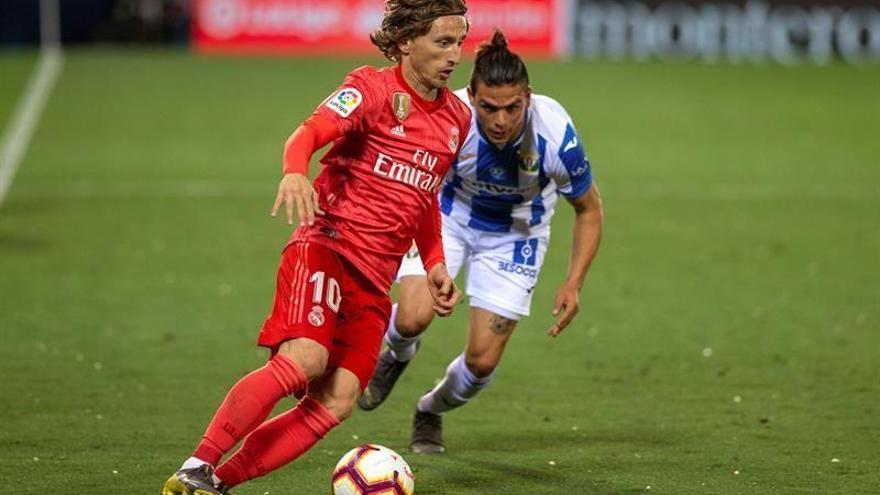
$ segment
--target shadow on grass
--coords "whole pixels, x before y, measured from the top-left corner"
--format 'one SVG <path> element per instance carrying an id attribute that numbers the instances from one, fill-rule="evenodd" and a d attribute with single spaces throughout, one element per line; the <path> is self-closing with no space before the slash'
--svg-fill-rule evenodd
<path id="1" fill-rule="evenodd" d="M 539 431 L 525 432 L 511 428 L 505 435 L 488 434 L 479 438 L 471 437 L 467 445 L 449 445 L 451 453 L 437 457 L 418 458 L 414 463 L 417 467 L 417 475 L 442 479 L 440 486 L 419 486 L 419 494 L 446 494 L 450 489 L 467 491 L 478 490 L 482 493 L 504 493 L 514 487 L 527 489 L 529 493 L 538 494 L 542 493 L 555 494 L 563 490 L 567 493 L 620 495 L 644 492 L 644 487 L 623 486 L 607 479 L 608 460 L 596 465 L 604 474 L 592 474 L 584 458 L 593 456 L 610 447 L 624 451 L 667 447 L 676 443 L 676 432 L 651 430 L 632 430 L 562 433 L 558 434 Z M 522 453 L 529 453 L 526 462 L 534 462 L 535 453 L 546 450 L 549 456 L 559 455 L 559 450 L 580 452 L 577 459 L 564 460 L 559 466 L 549 464 L 539 467 L 523 466 Z M 635 461 L 614 459 L 615 469 L 626 470 L 626 463 Z"/>
<path id="2" fill-rule="evenodd" d="M 607 431 L 596 431 L 584 430 L 568 432 L 564 431 L 551 432 L 535 430 L 529 431 L 511 428 L 505 435 L 488 434 L 477 439 L 471 439 L 475 441 L 475 447 L 482 451 L 510 451 L 514 449 L 518 452 L 551 448 L 568 448 L 579 447 L 586 448 L 599 445 L 605 447 L 612 445 L 635 447 L 656 447 L 672 445 L 676 436 L 674 432 L 642 429 L 635 430 L 631 429 Z"/>
<path id="3" fill-rule="evenodd" d="M 0 251 L 13 252 L 46 251 L 51 245 L 49 240 L 42 238 L 28 237 L 6 233 L 0 233 Z"/>
<path id="4" fill-rule="evenodd" d="M 481 493 L 503 494 L 511 491 L 514 486 L 513 493 L 523 493 L 523 489 L 532 494 L 551 494 L 568 493 L 604 495 L 623 495 L 633 493 L 644 493 L 644 489 L 630 486 L 623 487 L 611 481 L 587 473 L 581 469 L 574 470 L 538 469 L 508 464 L 483 458 L 456 458 L 459 464 L 436 469 L 436 473 L 443 481 L 441 486 L 419 485 L 420 495 L 444 494 L 449 493 L 451 488 L 456 494 L 461 490 L 477 490 Z M 461 462 L 465 462 L 466 468 L 461 468 Z"/>

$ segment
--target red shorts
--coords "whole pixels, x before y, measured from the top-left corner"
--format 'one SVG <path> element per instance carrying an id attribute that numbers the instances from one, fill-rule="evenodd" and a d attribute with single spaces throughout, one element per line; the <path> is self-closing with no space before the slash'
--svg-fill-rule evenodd
<path id="1" fill-rule="evenodd" d="M 293 242 L 284 250 L 278 272 L 276 293 L 273 310 L 265 322 L 259 335 L 258 344 L 270 348 L 274 353 L 280 344 L 288 340 L 305 337 L 318 342 L 329 351 L 328 369 L 344 368 L 357 375 L 363 390 L 372 376 L 390 316 L 391 308 L 390 296 L 374 286 L 348 261 L 336 252 L 318 244 L 306 242 Z"/>

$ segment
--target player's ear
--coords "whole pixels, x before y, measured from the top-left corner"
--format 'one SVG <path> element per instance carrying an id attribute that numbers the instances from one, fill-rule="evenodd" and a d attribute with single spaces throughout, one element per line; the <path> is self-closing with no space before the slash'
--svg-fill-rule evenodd
<path id="1" fill-rule="evenodd" d="M 472 89 L 470 85 L 468 85 L 467 88 L 467 92 L 469 100 L 472 106 L 475 106 L 475 96 Z"/>
<path id="2" fill-rule="evenodd" d="M 413 40 L 409 39 L 403 42 L 398 42 L 398 48 L 402 56 L 403 55 L 409 55 L 412 49 L 412 41 Z"/>
<path id="3" fill-rule="evenodd" d="M 528 107 L 530 105 L 530 101 L 532 93 L 532 89 L 531 86 L 527 86 L 525 92 L 524 96 L 526 105 L 524 106 Z"/>

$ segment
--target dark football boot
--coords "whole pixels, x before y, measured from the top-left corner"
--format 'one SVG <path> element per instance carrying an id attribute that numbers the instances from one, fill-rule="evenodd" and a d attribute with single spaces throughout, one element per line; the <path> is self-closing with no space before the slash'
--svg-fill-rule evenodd
<path id="1" fill-rule="evenodd" d="M 391 354 L 391 349 L 385 349 L 380 356 L 375 371 L 362 395 L 358 400 L 358 407 L 363 410 L 368 411 L 373 410 L 383 403 L 389 395 L 396 383 L 411 360 L 403 362 L 397 361 Z M 417 350 L 421 342 L 416 342 L 416 348 Z"/>
<path id="2" fill-rule="evenodd" d="M 442 416 L 416 410 L 413 419 L 413 429 L 411 439 L 410 448 L 411 452 L 418 454 L 439 454 L 445 452 L 442 436 Z"/>
<path id="3" fill-rule="evenodd" d="M 213 480 L 213 468 L 206 464 L 195 468 L 184 469 L 180 469 L 165 482 L 162 489 L 161 495 L 230 495 L 228 491 L 222 485 L 216 486 Z"/>

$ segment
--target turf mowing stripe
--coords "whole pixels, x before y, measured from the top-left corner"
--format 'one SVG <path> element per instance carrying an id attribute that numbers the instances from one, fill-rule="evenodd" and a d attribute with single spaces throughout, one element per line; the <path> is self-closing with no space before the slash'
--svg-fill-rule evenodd
<path id="1" fill-rule="evenodd" d="M 688 184 L 668 182 L 642 181 L 628 183 L 624 189 L 609 188 L 605 192 L 620 198 L 643 199 L 668 199 L 730 201 L 750 201 L 800 199 L 825 200 L 880 201 L 880 187 L 871 184 L 850 182 L 834 184 L 792 183 L 780 184 L 716 182 Z M 171 180 L 105 181 L 80 180 L 72 182 L 54 185 L 23 185 L 16 189 L 16 196 L 31 199 L 60 198 L 69 199 L 136 198 L 211 198 L 218 197 L 271 198 L 277 186 L 275 181 Z"/>

